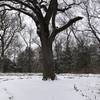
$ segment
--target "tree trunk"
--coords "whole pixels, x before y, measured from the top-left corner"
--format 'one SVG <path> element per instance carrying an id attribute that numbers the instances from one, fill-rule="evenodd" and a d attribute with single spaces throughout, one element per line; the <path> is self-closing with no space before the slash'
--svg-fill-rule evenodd
<path id="1" fill-rule="evenodd" d="M 51 44 L 48 38 L 48 40 L 46 39 L 42 39 L 41 43 L 42 45 L 42 56 L 43 70 L 43 80 L 52 79 L 50 80 L 55 80 L 56 74 L 55 76 L 55 71 L 53 57 L 52 44 L 52 42 Z"/>
<path id="2" fill-rule="evenodd" d="M 2 47 L 1 52 L 1 57 L 4 58 L 4 41 L 2 37 L 1 39 L 1 49 Z"/>
<path id="3" fill-rule="evenodd" d="M 32 61 L 31 56 L 31 47 L 28 47 L 28 58 L 29 62 L 28 66 L 29 64 L 28 68 L 28 72 L 31 73 L 32 72 L 32 68 L 31 59 Z"/>
<path id="4" fill-rule="evenodd" d="M 2 36 L 1 41 L 1 49 L 2 47 L 1 52 L 1 60 L 0 64 L 1 63 L 0 65 L 1 69 L 0 67 L 1 72 L 5 73 L 3 72 L 5 72 L 4 59 L 4 41 Z"/>

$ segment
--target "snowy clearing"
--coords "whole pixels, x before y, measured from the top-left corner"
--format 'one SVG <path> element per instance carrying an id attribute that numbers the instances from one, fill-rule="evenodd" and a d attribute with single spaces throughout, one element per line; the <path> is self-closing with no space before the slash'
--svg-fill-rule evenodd
<path id="1" fill-rule="evenodd" d="M 100 100 L 100 75 L 96 75 L 90 74 L 91 75 L 85 74 L 76 74 L 78 75 L 72 74 L 62 74 L 57 76 L 58 79 L 54 81 L 49 81 L 51 80 L 46 81 L 42 81 L 42 77 L 41 74 L 0 74 L 0 100 Z"/>

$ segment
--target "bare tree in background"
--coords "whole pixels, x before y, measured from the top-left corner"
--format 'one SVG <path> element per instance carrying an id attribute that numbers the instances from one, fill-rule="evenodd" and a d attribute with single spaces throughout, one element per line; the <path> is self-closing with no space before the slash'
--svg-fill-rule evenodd
<path id="1" fill-rule="evenodd" d="M 21 36 L 26 46 L 27 56 L 26 58 L 28 59 L 27 63 L 28 62 L 26 66 L 25 65 L 22 67 L 28 67 L 27 73 L 28 72 L 32 72 L 32 68 L 33 60 L 32 60 L 34 55 L 31 54 L 34 54 L 30 52 L 32 52 L 32 47 L 33 41 L 32 41 L 34 37 L 34 35 L 33 37 L 34 33 L 33 29 L 29 29 L 29 28 L 25 30 L 23 31 L 25 32 L 20 32 L 20 36 Z M 28 35 L 25 35 L 26 34 Z"/>
<path id="2" fill-rule="evenodd" d="M 7 57 L 6 59 L 6 54 L 10 46 L 14 40 L 15 37 L 18 32 L 22 30 L 20 30 L 20 25 L 17 14 L 16 13 L 9 15 L 9 14 L 5 9 L 6 8 L 1 9 L 0 14 L 0 47 L 1 45 L 0 50 L 1 54 L 0 61 L 0 67 L 3 73 L 4 72 L 5 72 L 7 64 L 6 66 L 4 65 L 8 62 L 12 62 L 10 60 L 9 61 Z"/>
<path id="3" fill-rule="evenodd" d="M 0 1 L 0 5 L 1 7 L 5 6 L 7 10 L 12 9 L 12 10 L 16 10 L 25 14 L 26 15 L 27 15 L 32 18 L 36 25 L 37 29 L 37 33 L 40 38 L 42 48 L 43 62 L 44 71 L 43 72 L 43 79 L 45 80 L 50 79 L 54 80 L 55 78 L 55 70 L 53 62 L 53 57 L 52 44 L 57 34 L 68 28 L 70 26 L 77 21 L 82 19 L 82 17 L 78 16 L 71 19 L 64 25 L 58 28 L 56 25 L 56 17 L 59 13 L 63 13 L 67 10 L 68 10 L 73 7 L 73 6 L 77 3 L 73 1 L 75 0 L 72 1 L 74 2 L 70 4 L 68 4 L 63 1 L 64 6 L 66 4 L 65 8 L 63 5 L 60 7 L 60 2 L 59 2 L 56 0 L 47 0 L 49 1 L 41 0 L 23 0 L 25 1 L 19 0 L 2 0 Z M 50 31 L 49 26 L 53 26 L 51 27 L 52 31 Z"/>
<path id="4" fill-rule="evenodd" d="M 93 0 L 95 1 L 91 0 L 85 0 L 87 1 L 83 2 L 83 6 L 82 4 L 81 7 L 83 10 L 83 14 L 86 18 L 86 22 L 87 26 L 84 27 L 86 27 L 84 31 L 87 31 L 88 33 L 92 33 L 93 37 L 95 37 L 100 44 L 100 39 L 99 34 L 100 36 L 100 29 L 99 31 L 100 27 L 99 28 L 100 24 L 100 19 L 99 15 L 100 13 L 99 8 L 100 10 L 100 4 L 99 0 Z"/>
<path id="5" fill-rule="evenodd" d="M 5 56 L 5 52 L 6 52 L 10 45 L 13 41 L 16 33 L 20 31 L 20 28 L 18 23 L 18 19 L 17 18 L 19 17 L 15 17 L 16 15 L 13 16 L 13 14 L 11 18 L 11 14 L 10 16 L 6 10 L 2 10 L 0 13 L 0 39 L 1 49 L 0 47 L 1 51 L 1 57 L 3 58 Z"/>

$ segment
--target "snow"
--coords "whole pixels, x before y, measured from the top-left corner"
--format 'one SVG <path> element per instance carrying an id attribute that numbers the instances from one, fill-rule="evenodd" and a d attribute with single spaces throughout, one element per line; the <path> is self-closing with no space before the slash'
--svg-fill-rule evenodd
<path id="1" fill-rule="evenodd" d="M 86 74 L 65 74 L 57 75 L 57 80 L 53 81 L 50 80 L 46 81 L 42 81 L 42 75 L 40 74 L 0 74 L 0 100 L 100 100 L 100 75 Z"/>

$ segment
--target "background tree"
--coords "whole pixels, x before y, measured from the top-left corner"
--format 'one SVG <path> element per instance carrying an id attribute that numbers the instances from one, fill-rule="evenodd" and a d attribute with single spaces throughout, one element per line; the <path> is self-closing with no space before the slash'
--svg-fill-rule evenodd
<path id="1" fill-rule="evenodd" d="M 94 0 L 84 0 L 81 6 L 80 5 L 80 9 L 83 11 L 81 12 L 85 18 L 83 25 L 85 27 L 81 29 L 85 31 L 83 32 L 88 32 L 86 33 L 90 34 L 91 37 L 95 37 L 100 44 L 100 37 L 99 39 L 100 32 L 99 28 L 100 24 L 99 25 L 100 20 L 99 13 L 100 13 L 99 8 L 100 10 L 100 2 L 97 0 L 92 1 Z"/>
<path id="2" fill-rule="evenodd" d="M 17 61 L 17 65 L 21 70 L 23 72 L 30 72 L 31 71 L 32 73 L 32 67 L 34 64 L 34 51 L 29 47 L 28 47 L 25 49 L 26 50 L 18 54 Z M 30 56 L 29 54 L 30 52 Z M 29 60 L 30 60 L 30 61 L 29 62 Z M 29 65 L 29 63 L 30 63 L 30 64 Z M 31 66 L 31 67 L 30 68 L 30 66 Z"/>
<path id="3" fill-rule="evenodd" d="M 77 45 L 77 51 L 78 49 L 77 54 L 77 59 L 76 57 L 77 61 L 76 65 L 79 70 L 84 71 L 85 68 L 85 72 L 88 73 L 90 65 L 91 59 L 89 48 L 88 43 L 87 45 L 87 40 L 84 38 L 80 37 L 79 39 L 80 41 Z"/>
<path id="4" fill-rule="evenodd" d="M 16 17 L 17 14 L 15 14 L 9 15 L 7 11 L 4 9 L 0 12 L 0 36 L 1 50 L 1 57 L 3 58 L 5 54 L 5 53 L 11 44 L 14 40 L 15 35 L 17 35 L 17 34 L 20 30 L 18 19 L 17 15 Z"/>
<path id="5" fill-rule="evenodd" d="M 54 56 L 55 68 L 55 72 L 58 73 L 63 72 L 61 71 L 62 69 L 62 65 L 63 61 L 62 63 L 63 50 L 63 45 L 62 47 L 63 43 L 63 38 L 60 38 L 58 34 L 58 38 L 57 36 L 54 42 L 54 46 L 55 44 L 54 48 L 54 52 L 55 52 Z"/>
<path id="6" fill-rule="evenodd" d="M 26 68 L 24 67 L 26 70 L 28 66 L 28 70 L 26 71 L 31 72 L 32 72 L 32 63 L 31 65 L 32 61 L 31 57 L 32 58 L 31 56 L 34 56 L 30 53 L 32 53 L 32 36 L 33 32 L 32 34 L 33 31 L 28 29 L 27 32 L 28 30 L 27 35 L 26 37 L 25 32 L 26 34 L 25 29 L 23 33 L 20 32 L 20 35 L 24 41 L 24 42 L 26 45 L 25 49 L 26 48 L 25 52 L 26 51 L 27 52 L 26 56 L 24 58 L 27 56 L 27 60 L 28 58 Z M 19 55 L 23 56 L 21 54 Z M 28 36 L 29 34 L 29 38 Z M 22 53 L 23 55 L 23 52 Z M 23 58 L 24 57 L 22 57 L 22 58 Z M 23 59 L 23 61 L 24 61 L 24 60 Z M 25 65 L 24 64 L 24 66 L 25 66 Z"/>
<path id="7" fill-rule="evenodd" d="M 72 68 L 72 62 L 73 64 L 72 57 L 72 48 L 73 48 L 71 44 L 72 40 L 71 42 L 71 38 L 70 33 L 67 33 L 67 38 L 64 46 L 63 55 L 63 59 L 62 57 L 63 61 L 63 66 L 65 67 L 65 71 L 70 72 L 70 71 Z"/>
<path id="8" fill-rule="evenodd" d="M 8 52 L 8 50 L 10 46 L 12 43 L 13 41 L 14 43 L 14 39 L 16 35 L 17 37 L 17 33 L 22 30 L 21 29 L 19 26 L 20 23 L 19 22 L 18 18 L 17 13 L 12 14 L 8 15 L 10 14 L 4 9 L 6 8 L 3 8 L 0 13 L 0 43 L 1 47 L 0 48 L 1 58 L 2 62 L 1 60 L 1 68 L 3 73 L 5 69 L 6 71 L 6 67 L 4 67 L 3 59 L 4 60 L 8 59 L 4 57 L 8 55 L 6 55 Z"/>
<path id="9" fill-rule="evenodd" d="M 13 41 L 10 45 L 8 49 L 7 50 L 5 55 L 14 62 L 16 63 L 16 59 L 18 54 L 23 51 L 24 46 L 21 40 L 20 41 L 20 36 L 19 35 L 15 35 Z"/>

